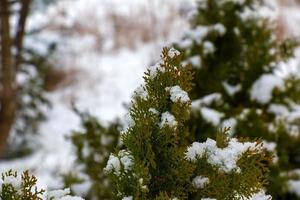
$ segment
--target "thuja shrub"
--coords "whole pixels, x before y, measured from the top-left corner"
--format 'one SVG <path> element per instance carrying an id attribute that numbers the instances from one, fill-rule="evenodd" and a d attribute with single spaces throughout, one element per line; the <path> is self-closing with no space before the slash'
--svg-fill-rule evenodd
<path id="1" fill-rule="evenodd" d="M 159 200 L 194 199 L 271 199 L 263 191 L 266 181 L 264 176 L 268 169 L 268 164 L 271 159 L 262 146 L 261 140 L 251 142 L 244 139 L 229 138 L 227 134 L 227 128 L 217 134 L 216 140 L 207 138 L 205 142 L 199 142 L 189 143 L 190 132 L 187 124 L 190 114 L 191 101 L 188 94 L 192 88 L 192 75 L 191 66 L 182 65 L 181 55 L 178 50 L 164 48 L 160 60 L 156 65 L 149 68 L 145 74 L 144 79 L 145 83 L 136 90 L 129 113 L 130 126 L 122 132 L 122 140 L 124 148 L 111 154 L 105 168 L 113 183 L 113 187 L 116 199 L 131 200 L 155 199 Z"/>
<path id="2" fill-rule="evenodd" d="M 21 174 L 10 170 L 1 174 L 0 185 L 0 199 L 3 200 L 83 200 L 82 198 L 69 195 L 70 191 L 69 189 L 59 190 L 55 190 L 46 192 L 44 189 L 38 189 L 37 185 L 37 180 L 35 176 L 31 176 L 27 170 Z"/>
<path id="3" fill-rule="evenodd" d="M 262 138 L 264 146 L 275 155 L 269 178 L 268 192 L 276 199 L 298 199 L 291 189 L 291 185 L 300 184 L 300 178 L 296 173 L 300 166 L 300 143 L 298 106 L 300 98 L 299 94 L 300 82 L 298 76 L 288 76 L 284 78 L 277 75 L 278 66 L 292 57 L 296 42 L 291 39 L 283 40 L 277 37 L 275 24 L 261 14 L 261 9 L 265 9 L 263 1 L 249 0 L 203 0 L 198 2 L 198 6 L 191 22 L 191 29 L 175 46 L 182 51 L 184 63 L 191 63 L 195 75 L 193 82 L 196 86 L 191 90 L 192 106 L 191 118 L 188 123 L 190 128 L 191 140 L 205 141 L 207 137 L 214 137 L 219 129 L 227 126 L 231 127 L 230 134 L 239 137 Z"/>

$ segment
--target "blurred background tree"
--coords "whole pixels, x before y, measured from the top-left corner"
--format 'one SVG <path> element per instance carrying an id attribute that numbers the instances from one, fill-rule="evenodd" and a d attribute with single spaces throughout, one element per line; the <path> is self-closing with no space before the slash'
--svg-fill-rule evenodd
<path id="1" fill-rule="evenodd" d="M 261 14 L 267 14 L 263 1 L 249 0 L 241 1 L 205 0 L 198 2 L 197 10 L 192 19 L 192 28 L 176 46 L 183 51 L 185 58 L 185 63 L 192 63 L 195 76 L 194 81 L 195 86 L 191 93 L 193 100 L 193 109 L 189 125 L 192 133 L 191 140 L 195 139 L 203 142 L 208 137 L 215 137 L 217 130 L 223 127 L 231 127 L 230 135 L 239 137 L 262 138 L 264 143 L 275 156 L 274 163 L 270 174 L 268 192 L 276 199 L 298 199 L 295 194 L 291 193 L 288 188 L 289 180 L 299 180 L 293 170 L 300 169 L 300 139 L 298 119 L 290 119 L 287 114 L 296 111 L 295 106 L 300 100 L 299 92 L 300 86 L 300 79 L 296 76 L 278 77 L 279 65 L 292 57 L 297 44 L 296 40 L 278 38 L 275 24 Z"/>
<path id="2" fill-rule="evenodd" d="M 108 158 L 108 153 L 118 149 L 98 138 L 111 134 L 115 141 L 119 140 L 119 128 L 106 122 L 123 115 L 124 111 L 121 102 L 129 102 L 129 96 L 140 81 L 144 67 L 157 59 L 162 46 L 179 37 L 188 27 L 186 16 L 194 15 L 191 24 L 192 28 L 180 44 L 186 59 L 183 64 L 192 63 L 197 77 L 194 81 L 196 88 L 192 91 L 193 107 L 190 125 L 192 135 L 188 141 L 198 140 L 203 143 L 207 137 L 214 138 L 221 128 L 231 126 L 230 135 L 255 138 L 262 137 L 264 145 L 275 155 L 270 180 L 276 184 L 269 185 L 269 192 L 276 193 L 276 198 L 295 198 L 295 191 L 300 195 L 299 146 L 299 108 L 298 104 L 299 86 L 297 74 L 283 77 L 277 66 L 284 64 L 287 71 L 292 65 L 284 63 L 293 52 L 294 40 L 283 40 L 291 34 L 291 26 L 299 36 L 299 8 L 292 2 L 297 0 L 229 1 L 210 1 L 205 9 L 205 0 L 196 11 L 193 6 L 194 0 L 123 0 L 121 5 L 117 0 L 32 0 L 26 20 L 26 33 L 23 39 L 22 61 L 15 72 L 16 90 L 15 115 L 7 142 L 7 147 L 0 164 L 0 168 L 4 170 L 13 165 L 17 169 L 32 169 L 40 180 L 51 188 L 61 187 L 62 181 L 59 177 L 69 171 L 74 172 L 64 176 L 66 184 L 71 187 L 72 192 L 82 192 L 89 200 L 97 196 L 103 198 L 112 194 L 106 181 L 107 177 L 103 172 L 102 167 Z M 14 41 L 23 1 L 19 0 L 8 0 L 10 14 L 11 58 L 16 56 Z M 91 115 L 74 115 L 71 104 L 75 101 L 80 110 L 88 110 Z M 260 15 L 270 14 L 278 20 L 279 25 Z M 271 5 L 271 11 L 260 6 L 257 2 Z M 51 109 L 44 107 L 49 105 L 50 100 L 52 105 Z M 71 140 L 76 148 L 71 149 Z M 40 124 L 46 117 L 49 119 Z M 70 138 L 71 130 L 75 130 Z M 299 59 L 298 53 L 295 60 Z"/>

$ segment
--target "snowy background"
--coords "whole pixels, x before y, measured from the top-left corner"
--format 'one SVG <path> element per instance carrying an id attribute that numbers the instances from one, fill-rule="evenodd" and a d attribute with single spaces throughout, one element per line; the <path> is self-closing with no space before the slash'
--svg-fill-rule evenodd
<path id="1" fill-rule="evenodd" d="M 80 121 L 71 108 L 73 102 L 81 111 L 88 111 L 99 118 L 101 122 L 106 123 L 124 115 L 126 111 L 126 104 L 130 103 L 131 96 L 134 90 L 142 81 L 142 76 L 146 68 L 159 59 L 159 55 L 162 48 L 172 42 L 178 40 L 189 27 L 188 22 L 188 13 L 194 6 L 195 0 L 59 0 L 47 6 L 35 8 L 28 21 L 27 32 L 42 27 L 42 31 L 35 35 L 26 38 L 25 45 L 36 49 L 40 52 L 45 52 L 49 44 L 55 43 L 57 47 L 55 54 L 48 59 L 56 71 L 64 72 L 65 76 L 47 96 L 53 105 L 46 111 L 47 119 L 41 124 L 35 151 L 32 155 L 19 159 L 0 162 L 0 170 L 4 171 L 11 168 L 18 170 L 30 169 L 38 178 L 40 186 L 51 188 L 62 187 L 61 174 L 67 172 L 72 168 L 75 158 L 71 143 L 66 137 L 73 131 L 80 128 Z M 280 34 L 284 37 L 289 36 L 300 37 L 300 9 L 292 0 L 284 3 L 269 0 L 270 15 L 280 22 L 284 31 Z M 299 57 L 292 60 L 287 64 L 283 65 L 281 73 L 286 74 L 291 70 L 298 70 Z"/>

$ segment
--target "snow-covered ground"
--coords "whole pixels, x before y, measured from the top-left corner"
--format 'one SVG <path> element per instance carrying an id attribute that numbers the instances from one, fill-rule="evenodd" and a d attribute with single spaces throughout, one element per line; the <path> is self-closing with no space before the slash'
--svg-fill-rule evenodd
<path id="1" fill-rule="evenodd" d="M 183 14 L 193 6 L 194 0 L 67 0 L 63 0 L 49 6 L 46 10 L 34 13 L 29 20 L 28 26 L 29 30 L 39 27 L 46 27 L 39 34 L 28 38 L 25 42 L 27 46 L 34 47 L 41 52 L 45 51 L 47 44 L 54 42 L 58 43 L 57 53 L 49 59 L 57 69 L 68 71 L 75 71 L 72 83 L 47 94 L 53 106 L 47 113 L 48 120 L 41 124 L 38 146 L 36 152 L 30 156 L 20 159 L 0 163 L 0 172 L 12 168 L 18 170 L 30 169 L 37 177 L 41 186 L 52 188 L 61 187 L 60 175 L 72 168 L 75 157 L 72 152 L 72 144 L 65 138 L 74 130 L 80 128 L 79 118 L 73 113 L 71 104 L 74 102 L 81 111 L 88 111 L 99 118 L 102 122 L 107 122 L 124 115 L 126 111 L 124 104 L 129 103 L 134 90 L 142 81 L 142 76 L 147 66 L 158 59 L 162 47 L 179 38 L 188 27 L 187 16 Z M 269 0 L 276 16 L 280 16 L 288 31 L 287 34 L 298 37 L 300 36 L 300 9 L 292 5 L 279 6 L 273 0 Z M 298 65 L 295 61 L 290 65 Z M 294 187 L 300 183 L 293 183 Z"/>

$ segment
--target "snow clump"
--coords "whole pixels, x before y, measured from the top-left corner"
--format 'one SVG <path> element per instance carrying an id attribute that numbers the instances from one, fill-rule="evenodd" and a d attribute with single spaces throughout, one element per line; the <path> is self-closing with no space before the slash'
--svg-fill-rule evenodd
<path id="1" fill-rule="evenodd" d="M 180 86 L 176 85 L 178 86 L 174 86 L 170 88 L 169 88 L 171 97 L 170 98 L 174 103 L 179 101 L 179 102 L 183 103 L 187 103 L 191 100 L 190 99 L 187 92 L 181 89 Z"/>
<path id="2" fill-rule="evenodd" d="M 167 125 L 168 126 L 174 128 L 176 127 L 178 123 L 177 122 L 175 118 L 171 113 L 167 111 L 167 112 L 162 113 L 160 126 L 161 128 Z"/>
<path id="3" fill-rule="evenodd" d="M 187 149 L 186 156 L 187 159 L 193 162 L 200 158 L 207 157 L 207 162 L 210 164 L 219 168 L 219 171 L 223 172 L 228 173 L 234 170 L 237 172 L 240 172 L 240 168 L 237 165 L 237 161 L 241 158 L 242 154 L 248 150 L 248 149 L 253 150 L 258 148 L 256 143 L 247 142 L 243 143 L 239 142 L 235 138 L 228 140 L 228 146 L 224 148 L 218 148 L 216 141 L 208 138 L 206 142 L 202 143 L 195 142 Z"/>

